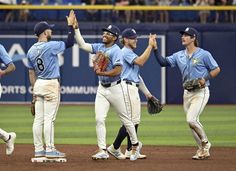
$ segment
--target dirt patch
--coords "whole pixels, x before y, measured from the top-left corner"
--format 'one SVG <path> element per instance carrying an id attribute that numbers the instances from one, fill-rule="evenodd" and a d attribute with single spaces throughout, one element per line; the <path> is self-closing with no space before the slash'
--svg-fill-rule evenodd
<path id="1" fill-rule="evenodd" d="M 196 161 L 191 159 L 191 157 L 195 152 L 197 148 L 189 147 L 177 147 L 155 146 L 143 146 L 142 153 L 147 155 L 147 159 L 140 159 L 136 161 L 132 162 L 128 160 L 118 160 L 111 156 L 108 160 L 100 161 L 92 161 L 91 156 L 95 152 L 97 147 L 94 145 L 57 145 L 57 148 L 61 151 L 67 153 L 67 163 L 31 163 L 31 157 L 33 157 L 34 152 L 33 145 L 21 144 L 17 144 L 13 155 L 9 157 L 5 155 L 5 145 L 1 143 L 0 148 L 0 171 L 40 171 L 44 170 L 51 171 L 94 171 L 126 171 L 124 170 L 133 171 L 168 171 L 172 170 L 177 171 L 192 171 L 207 170 L 222 171 L 220 170 L 235 171 L 236 169 L 236 148 L 232 148 L 214 147 L 211 148 L 211 157 L 207 160 Z"/>

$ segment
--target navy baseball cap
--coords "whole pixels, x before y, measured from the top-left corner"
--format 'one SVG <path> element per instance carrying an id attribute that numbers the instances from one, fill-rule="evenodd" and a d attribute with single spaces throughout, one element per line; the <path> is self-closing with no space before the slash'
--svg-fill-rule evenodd
<path id="1" fill-rule="evenodd" d="M 38 36 L 46 30 L 48 29 L 52 29 L 54 26 L 54 24 L 50 25 L 45 21 L 40 21 L 42 22 L 37 23 L 34 28 L 34 33 Z"/>
<path id="2" fill-rule="evenodd" d="M 122 38 L 135 39 L 137 38 L 137 34 L 135 30 L 131 28 L 129 28 L 125 29 L 122 33 Z"/>
<path id="3" fill-rule="evenodd" d="M 198 31 L 196 29 L 189 27 L 187 27 L 184 31 L 180 31 L 180 33 L 181 35 L 186 34 L 192 37 L 196 37 L 197 39 L 198 35 Z"/>
<path id="4" fill-rule="evenodd" d="M 106 28 L 103 28 L 102 31 L 106 31 L 111 33 L 117 37 L 119 37 L 120 33 L 120 29 L 116 26 L 114 25 L 110 25 Z"/>

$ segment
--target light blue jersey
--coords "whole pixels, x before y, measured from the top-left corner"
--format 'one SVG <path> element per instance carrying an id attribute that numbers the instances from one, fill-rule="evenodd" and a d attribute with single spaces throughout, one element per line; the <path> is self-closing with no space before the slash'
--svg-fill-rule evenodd
<path id="1" fill-rule="evenodd" d="M 126 80 L 131 81 L 137 83 L 141 82 L 139 80 L 139 69 L 140 69 L 139 65 L 135 64 L 134 61 L 138 56 L 133 51 L 133 50 L 128 48 L 124 46 L 122 49 L 123 55 L 123 68 L 121 76 L 122 80 Z"/>
<path id="2" fill-rule="evenodd" d="M 201 48 L 197 48 L 197 49 L 193 54 L 191 58 L 189 58 L 186 52 L 186 50 L 182 50 L 170 56 L 166 57 L 166 58 L 168 62 L 171 66 L 172 67 L 178 66 L 179 69 L 182 75 L 182 81 L 185 82 L 183 81 L 199 78 L 203 78 L 207 76 L 211 70 L 213 70 L 218 67 L 218 64 L 217 63 L 209 52 Z M 206 86 L 208 86 L 210 85 L 209 80 L 206 82 Z"/>
<path id="3" fill-rule="evenodd" d="M 111 70 L 116 66 L 122 66 L 122 59 L 123 57 L 122 52 L 119 46 L 115 44 L 112 46 L 108 48 L 107 49 L 103 43 L 95 43 L 90 45 L 92 45 L 93 52 L 94 54 L 100 51 L 101 52 L 105 53 L 109 58 L 110 61 L 106 70 L 107 71 Z M 105 84 L 110 83 L 116 81 L 120 79 L 120 75 L 118 75 L 114 77 L 102 76 L 98 76 L 99 80 L 100 81 Z"/>
<path id="4" fill-rule="evenodd" d="M 12 64 L 12 60 L 9 56 L 4 47 L 0 44 L 0 63 L 2 63 L 6 65 L 6 66 L 10 64 L 11 62 Z"/>
<path id="5" fill-rule="evenodd" d="M 33 45 L 29 50 L 27 54 L 27 58 L 29 59 L 29 68 L 35 70 L 37 77 L 37 78 L 46 79 L 51 79 L 60 78 L 59 64 L 57 55 L 65 50 L 65 43 L 62 41 L 50 41 L 48 42 L 38 42 Z"/>

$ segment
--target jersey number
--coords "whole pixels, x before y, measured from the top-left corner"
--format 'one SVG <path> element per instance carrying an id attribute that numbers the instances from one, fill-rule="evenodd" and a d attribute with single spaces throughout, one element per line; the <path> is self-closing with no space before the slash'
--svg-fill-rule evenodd
<path id="1" fill-rule="evenodd" d="M 41 58 L 37 58 L 36 63 L 37 61 L 37 66 L 40 71 L 43 71 L 44 70 L 44 66 L 43 61 Z"/>

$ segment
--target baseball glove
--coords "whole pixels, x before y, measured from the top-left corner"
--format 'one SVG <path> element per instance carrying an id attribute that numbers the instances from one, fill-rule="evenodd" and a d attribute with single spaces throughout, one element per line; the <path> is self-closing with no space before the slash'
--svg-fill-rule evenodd
<path id="1" fill-rule="evenodd" d="M 200 78 L 196 78 L 198 79 L 188 80 L 186 80 L 183 84 L 183 88 L 189 91 L 192 91 L 197 89 L 201 89 L 202 87 L 200 83 L 199 82 Z"/>
<path id="2" fill-rule="evenodd" d="M 147 104 L 148 113 L 151 114 L 156 114 L 161 112 L 163 108 L 163 106 L 160 102 L 156 97 L 152 96 L 152 97 L 148 99 Z"/>
<path id="3" fill-rule="evenodd" d="M 104 72 L 106 69 L 109 63 L 109 59 L 107 55 L 102 52 L 97 52 L 95 58 L 94 62 L 93 60 L 94 68 L 95 71 L 98 70 L 102 72 Z"/>
<path id="4" fill-rule="evenodd" d="M 32 116 L 35 116 L 35 106 L 36 98 L 34 96 L 33 99 L 31 102 L 31 112 Z"/>

